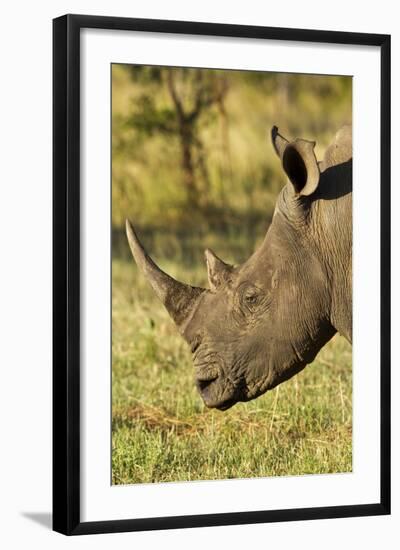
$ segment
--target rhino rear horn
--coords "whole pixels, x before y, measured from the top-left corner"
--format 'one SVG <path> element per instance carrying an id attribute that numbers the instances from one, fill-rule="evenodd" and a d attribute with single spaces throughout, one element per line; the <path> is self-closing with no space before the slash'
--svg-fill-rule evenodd
<path id="1" fill-rule="evenodd" d="M 227 264 L 220 259 L 211 249 L 205 249 L 205 255 L 207 266 L 208 278 L 210 289 L 213 291 L 217 290 L 229 277 L 231 273 L 233 268 L 231 265 Z"/>
<path id="2" fill-rule="evenodd" d="M 308 196 L 315 192 L 318 186 L 320 177 L 320 171 L 314 150 L 315 146 L 315 142 L 302 139 L 297 139 L 290 142 L 280 135 L 276 126 L 273 126 L 271 133 L 272 141 L 276 152 L 281 160 L 283 168 L 297 195 L 304 196 Z"/>
<path id="3" fill-rule="evenodd" d="M 126 231 L 128 240 L 132 254 L 137 264 L 151 285 L 157 296 L 166 308 L 169 314 L 176 324 L 182 333 L 192 316 L 201 295 L 205 289 L 188 285 L 180 282 L 171 277 L 159 268 L 146 252 L 130 222 L 126 220 Z"/>

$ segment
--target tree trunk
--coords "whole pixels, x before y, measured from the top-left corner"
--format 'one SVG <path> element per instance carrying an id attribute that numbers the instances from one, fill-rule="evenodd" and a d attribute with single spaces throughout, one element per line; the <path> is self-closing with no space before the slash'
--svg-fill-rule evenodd
<path id="1" fill-rule="evenodd" d="M 196 181 L 193 159 L 193 141 L 191 131 L 185 124 L 182 124 L 180 130 L 180 138 L 182 161 L 183 180 L 187 194 L 188 202 L 191 207 L 197 208 L 199 203 L 198 191 Z"/>

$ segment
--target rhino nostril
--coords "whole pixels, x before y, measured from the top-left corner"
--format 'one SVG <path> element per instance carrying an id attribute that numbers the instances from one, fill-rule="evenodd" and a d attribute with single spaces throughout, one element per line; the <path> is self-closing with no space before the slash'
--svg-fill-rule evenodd
<path id="1" fill-rule="evenodd" d="M 200 392 L 203 393 L 217 380 L 219 376 L 219 372 L 218 368 L 214 366 L 215 367 L 203 368 L 197 368 L 195 374 L 196 384 Z"/>
<path id="2" fill-rule="evenodd" d="M 196 379 L 196 383 L 200 392 L 203 392 L 205 390 L 215 381 L 217 377 L 210 379 L 200 379 L 198 378 Z"/>
<path id="3" fill-rule="evenodd" d="M 206 369 L 196 372 L 196 380 L 200 382 L 211 382 L 217 379 L 219 374 L 217 369 Z"/>

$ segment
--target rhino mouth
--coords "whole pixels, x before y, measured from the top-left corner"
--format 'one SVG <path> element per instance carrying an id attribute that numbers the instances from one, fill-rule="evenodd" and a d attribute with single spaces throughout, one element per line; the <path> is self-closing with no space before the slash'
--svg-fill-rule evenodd
<path id="1" fill-rule="evenodd" d="M 198 346 L 194 354 L 195 383 L 205 405 L 209 408 L 215 408 L 224 412 L 238 402 L 237 392 L 231 382 L 225 374 L 225 366 L 224 361 L 219 354 L 209 349 L 205 349 Z"/>
<path id="2" fill-rule="evenodd" d="M 221 395 L 219 384 L 218 380 L 208 381 L 196 380 L 196 385 L 205 405 L 209 408 L 215 408 L 221 411 L 226 411 L 238 402 L 238 399 L 233 396 L 229 396 Z M 223 393 L 225 394 L 228 392 L 224 391 Z"/>
<path id="3" fill-rule="evenodd" d="M 219 404 L 216 408 L 221 411 L 225 411 L 234 406 L 238 401 L 237 399 L 233 398 L 229 399 L 228 399 L 222 403 Z"/>
<path id="4" fill-rule="evenodd" d="M 206 368 L 196 369 L 195 380 L 196 386 L 206 406 L 210 407 L 214 407 L 217 403 L 217 397 L 219 385 L 220 372 L 218 368 L 214 367 L 208 367 Z"/>
<path id="5" fill-rule="evenodd" d="M 221 369 L 214 366 L 206 368 L 198 369 L 196 373 L 195 380 L 197 388 L 205 404 L 209 408 L 215 408 L 219 410 L 224 411 L 236 404 L 238 400 L 235 395 L 235 391 L 231 385 L 227 383 Z"/>

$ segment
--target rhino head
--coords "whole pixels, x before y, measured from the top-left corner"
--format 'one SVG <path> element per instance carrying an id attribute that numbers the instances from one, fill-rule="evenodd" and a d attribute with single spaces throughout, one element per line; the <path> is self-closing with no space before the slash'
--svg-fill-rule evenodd
<path id="1" fill-rule="evenodd" d="M 196 384 L 206 406 L 225 410 L 238 402 L 254 399 L 297 373 L 313 360 L 320 349 L 338 330 L 350 340 L 351 336 L 351 166 L 351 132 L 343 130 L 328 150 L 323 163 L 318 163 L 314 153 L 315 143 L 300 139 L 288 143 L 275 126 L 272 130 L 272 142 L 289 181 L 278 197 L 272 222 L 261 245 L 244 264 L 237 266 L 228 265 L 209 249 L 205 253 L 208 275 L 209 289 L 194 287 L 177 281 L 162 271 L 146 253 L 131 224 L 127 221 L 127 236 L 133 256 L 159 298 L 163 303 L 192 351 Z"/>

